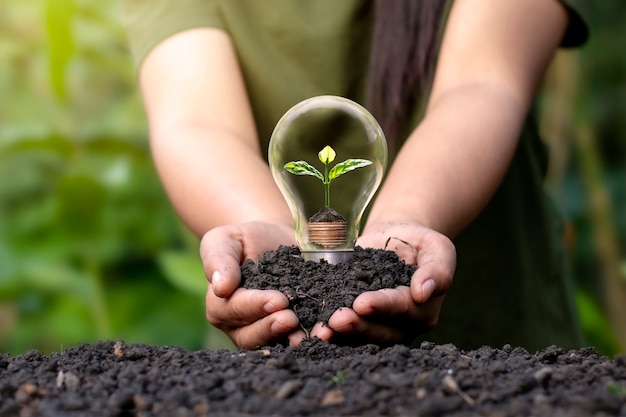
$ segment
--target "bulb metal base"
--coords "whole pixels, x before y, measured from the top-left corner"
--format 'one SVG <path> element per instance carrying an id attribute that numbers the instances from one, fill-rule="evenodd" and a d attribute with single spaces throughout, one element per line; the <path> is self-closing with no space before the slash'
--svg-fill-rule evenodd
<path id="1" fill-rule="evenodd" d="M 303 259 L 318 262 L 322 260 L 326 261 L 330 264 L 335 264 L 350 263 L 353 257 L 354 251 L 349 249 L 344 250 L 331 250 L 309 251 L 301 251 L 301 255 Z"/>

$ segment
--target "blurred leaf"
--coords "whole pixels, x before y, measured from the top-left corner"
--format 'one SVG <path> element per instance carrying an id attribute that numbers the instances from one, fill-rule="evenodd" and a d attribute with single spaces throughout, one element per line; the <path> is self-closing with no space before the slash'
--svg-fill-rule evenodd
<path id="1" fill-rule="evenodd" d="M 576 295 L 576 299 L 580 317 L 581 323 L 586 341 L 590 345 L 596 347 L 599 351 L 608 356 L 612 356 L 619 352 L 619 344 L 614 336 L 607 318 L 592 297 L 584 291 L 579 290 Z"/>
<path id="2" fill-rule="evenodd" d="M 73 0 L 46 0 L 45 11 L 45 23 L 49 46 L 49 57 L 50 61 L 49 72 L 51 83 L 58 97 L 64 99 L 66 95 L 65 90 L 65 77 L 67 64 L 74 53 L 74 45 L 71 26 L 76 7 Z"/>
<path id="3" fill-rule="evenodd" d="M 20 199 L 49 190 L 53 184 L 52 179 L 56 177 L 63 167 L 64 160 L 57 152 L 44 149 L 20 149 L 22 150 L 11 149 L 0 154 L 0 205 L 5 205 L 14 200 Z"/>
<path id="4" fill-rule="evenodd" d="M 44 294 L 71 294 L 82 300 L 86 305 L 90 305 L 93 301 L 95 294 L 93 283 L 88 274 L 77 268 L 58 261 L 23 257 L 11 270 L 11 274 L 0 276 L 0 299 L 10 299 L 29 292 L 38 292 Z"/>
<path id="5" fill-rule="evenodd" d="M 15 261 L 11 251 L 7 243 L 3 237 L 5 236 L 0 235 L 0 285 L 11 276 L 15 274 L 16 268 Z M 0 215 L 0 232 L 5 228 L 1 222 L 2 218 Z M 2 293 L 0 290 L 0 297 Z"/>
<path id="6" fill-rule="evenodd" d="M 127 341 L 158 344 L 175 344 L 185 346 L 191 349 L 198 349 L 202 347 L 209 326 L 204 316 L 204 294 L 198 295 L 189 295 L 185 292 L 178 291 L 162 279 L 161 275 L 155 269 L 143 267 L 132 280 L 126 279 L 117 283 L 110 284 L 108 297 L 110 315 L 117 335 Z"/>
<path id="7" fill-rule="evenodd" d="M 180 251 L 163 251 L 158 256 L 158 263 L 169 282 L 177 288 L 192 295 L 204 295 L 206 291 L 206 281 L 204 278 L 204 270 L 199 255 Z"/>
<path id="8" fill-rule="evenodd" d="M 23 295 L 16 299 L 16 303 L 18 310 L 18 324 L 12 329 L 11 337 L 5 340 L 0 340 L 0 350 L 7 351 L 13 354 L 19 354 L 26 350 L 35 348 L 46 353 L 54 351 L 59 351 L 66 347 L 93 341 L 97 338 L 91 313 L 84 300 L 71 294 L 64 294 L 48 295 L 37 293 L 30 293 Z"/>
<path id="9" fill-rule="evenodd" d="M 93 238 L 98 234 L 100 223 L 100 218 L 105 200 L 106 190 L 100 183 L 89 176 L 85 174 L 76 174 L 78 175 L 69 176 L 62 178 L 59 183 L 59 200 L 60 204 L 59 219 L 66 231 L 71 231 L 76 237 Z"/>

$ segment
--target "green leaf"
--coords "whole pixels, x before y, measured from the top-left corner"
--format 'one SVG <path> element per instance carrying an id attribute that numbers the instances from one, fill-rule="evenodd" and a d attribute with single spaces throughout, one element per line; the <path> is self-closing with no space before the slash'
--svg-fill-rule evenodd
<path id="1" fill-rule="evenodd" d="M 309 175 L 314 176 L 324 182 L 324 178 L 320 171 L 305 161 L 300 161 L 294 161 L 286 163 L 284 167 L 287 171 L 295 175 Z"/>
<path id="2" fill-rule="evenodd" d="M 73 41 L 71 24 L 76 8 L 74 0 L 47 0 L 45 7 L 45 23 L 49 44 L 49 56 L 50 60 L 49 73 L 52 85 L 58 97 L 65 98 L 65 72 L 67 65 L 75 50 L 75 46 Z"/>
<path id="3" fill-rule="evenodd" d="M 170 283 L 180 290 L 192 295 L 204 295 L 206 292 L 206 281 L 203 266 L 199 256 L 195 253 L 169 250 L 161 252 L 158 256 L 158 263 L 166 278 Z"/>
<path id="4" fill-rule="evenodd" d="M 372 162 L 368 160 L 362 159 L 348 159 L 336 165 L 330 170 L 329 175 L 329 180 L 336 178 L 346 173 L 354 170 L 358 168 L 364 167 L 372 164 Z"/>
<path id="5" fill-rule="evenodd" d="M 608 318 L 602 308 L 592 296 L 582 289 L 578 289 L 576 293 L 576 302 L 580 319 L 581 326 L 585 337 L 585 342 L 596 347 L 599 351 L 608 356 L 612 356 L 619 353 L 619 344 L 611 328 Z"/>
<path id="6" fill-rule="evenodd" d="M 333 148 L 327 145 L 327 146 L 322 149 L 318 154 L 318 157 L 320 161 L 326 165 L 327 165 L 334 161 L 335 157 L 336 157 L 336 153 Z"/>

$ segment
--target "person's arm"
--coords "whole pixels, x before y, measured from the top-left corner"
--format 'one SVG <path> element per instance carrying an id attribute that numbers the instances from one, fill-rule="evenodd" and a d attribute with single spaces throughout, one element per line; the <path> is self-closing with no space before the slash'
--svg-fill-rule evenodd
<path id="1" fill-rule="evenodd" d="M 273 180 L 268 167 L 262 157 L 255 126 L 246 91 L 235 53 L 228 35 L 220 30 L 207 28 L 185 31 L 162 42 L 147 56 L 140 69 L 140 81 L 149 123 L 152 150 L 157 169 L 171 201 L 184 222 L 199 236 L 218 226 L 255 221 L 267 221 L 288 225 L 292 225 L 292 217 L 284 200 Z"/>
<path id="2" fill-rule="evenodd" d="M 563 7 L 557 0 L 491 1 L 457 0 L 452 8 L 443 43 L 434 83 L 424 120 L 408 139 L 391 169 L 370 216 L 369 225 L 390 220 L 416 222 L 453 237 L 473 220 L 489 201 L 505 174 L 517 145 L 521 129 L 538 85 L 564 33 L 567 16 Z"/>
<path id="3" fill-rule="evenodd" d="M 408 321 L 405 317 L 413 317 L 414 332 L 423 324 L 436 325 L 443 295 L 451 283 L 453 270 L 422 251 L 425 234 L 445 245 L 443 236 L 432 235 L 437 232 L 452 238 L 472 222 L 488 202 L 503 179 L 517 146 L 522 126 L 540 81 L 563 36 L 567 21 L 566 10 L 557 0 L 494 1 L 476 0 L 454 0 L 443 40 L 433 86 L 424 119 L 407 140 L 399 153 L 373 206 L 359 244 L 364 246 L 383 247 L 389 237 L 397 237 L 417 248 L 417 256 L 411 255 L 400 240 L 391 241 L 394 247 L 419 266 L 409 290 L 366 293 L 356 299 L 352 310 L 338 311 L 330 320 L 331 329 L 340 333 L 356 333 L 372 339 L 392 341 L 402 338 Z M 391 326 L 380 326 L 381 320 L 367 321 L 368 316 L 386 316 Z M 403 323 L 404 329 L 393 325 L 394 321 Z M 331 338 L 329 331 L 322 337 Z M 409 294 L 415 303 L 408 302 Z"/>
<path id="4" fill-rule="evenodd" d="M 255 259 L 266 250 L 274 249 L 281 244 L 294 244 L 293 222 L 289 210 L 272 177 L 268 167 L 262 158 L 252 113 L 234 49 L 227 34 L 221 30 L 205 28 L 185 31 L 165 40 L 149 53 L 140 69 L 140 81 L 149 123 L 152 153 L 160 177 L 177 212 L 190 229 L 203 238 L 200 251 L 208 283 L 206 311 L 208 321 L 226 332 L 236 345 L 243 347 L 256 347 L 293 333 L 298 324 L 285 296 L 277 291 L 251 291 L 238 288 L 240 281 L 240 263 L 247 258 Z"/>

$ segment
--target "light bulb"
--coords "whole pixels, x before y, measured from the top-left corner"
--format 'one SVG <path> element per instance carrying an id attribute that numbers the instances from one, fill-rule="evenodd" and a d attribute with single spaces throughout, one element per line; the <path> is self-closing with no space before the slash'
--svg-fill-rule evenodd
<path id="1" fill-rule="evenodd" d="M 332 264 L 350 262 L 359 231 L 361 218 L 382 180 L 387 163 L 387 143 L 381 127 L 373 116 L 361 105 L 342 97 L 326 95 L 309 98 L 297 104 L 287 111 L 278 122 L 271 135 L 268 152 L 268 159 L 273 177 L 288 204 L 294 219 L 295 238 L 304 259 L 318 261 L 323 259 Z"/>

